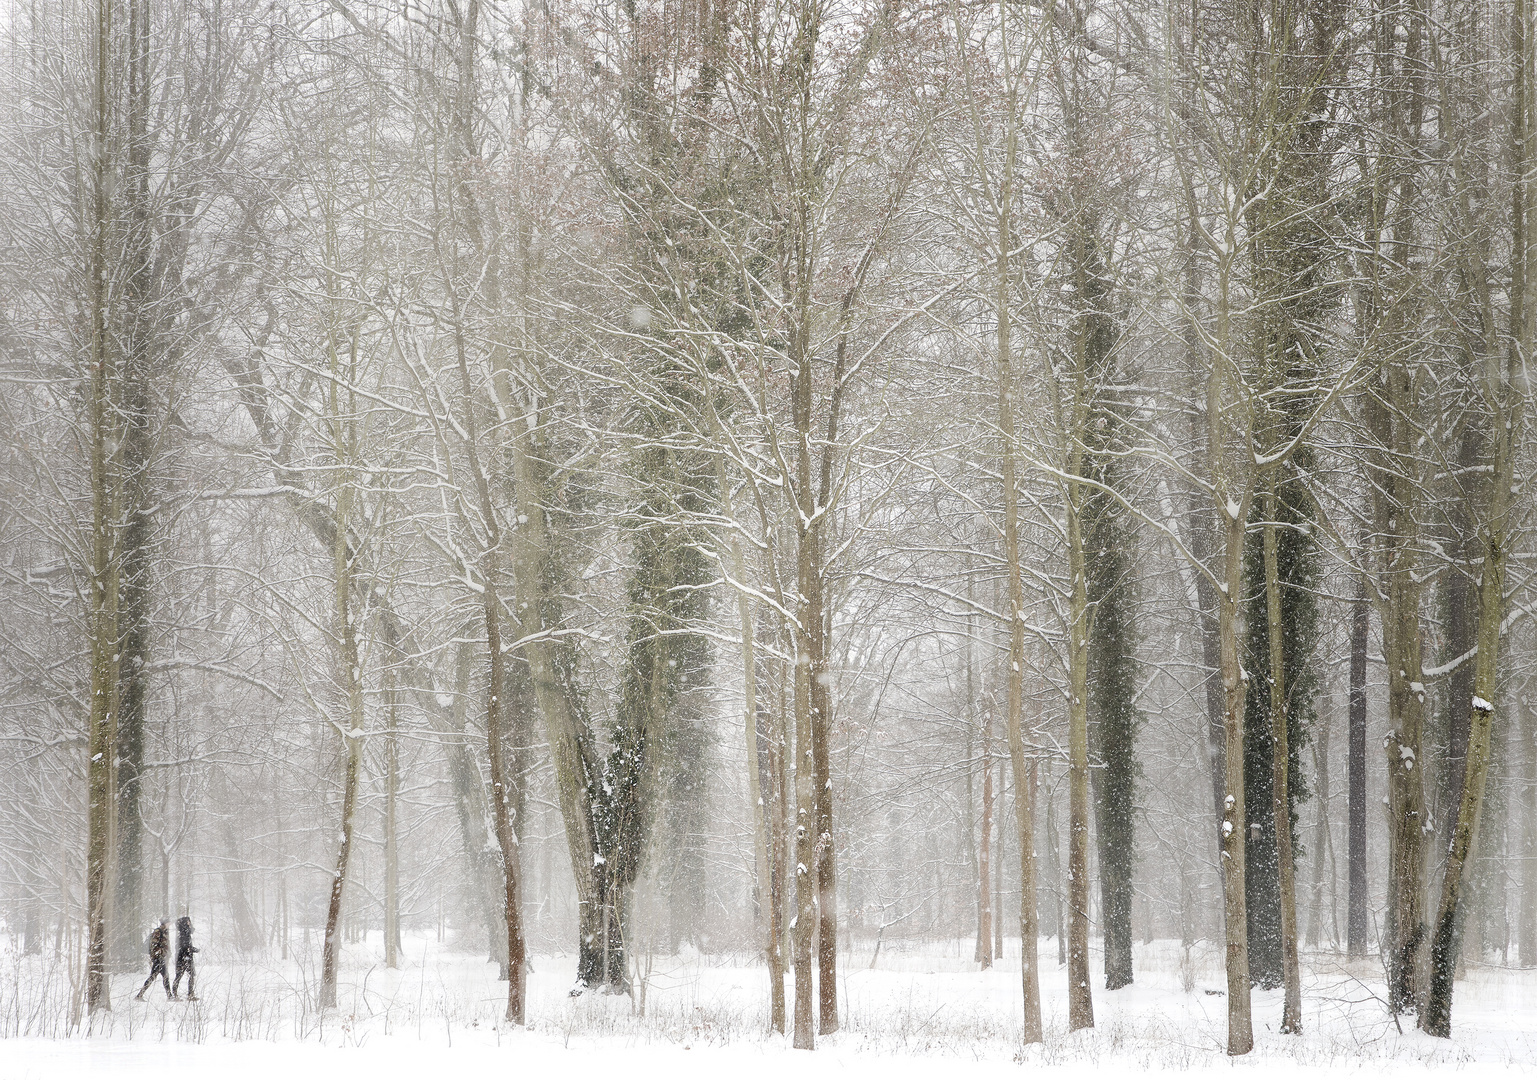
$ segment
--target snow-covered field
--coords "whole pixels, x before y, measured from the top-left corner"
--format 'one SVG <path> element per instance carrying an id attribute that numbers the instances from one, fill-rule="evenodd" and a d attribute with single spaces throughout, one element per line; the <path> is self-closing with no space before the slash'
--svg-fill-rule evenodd
<path id="1" fill-rule="evenodd" d="M 1305 960 L 1305 1035 L 1279 1036 L 1280 992 L 1255 992 L 1257 1050 L 1236 1062 L 1225 1057 L 1225 1004 L 1218 949 L 1198 948 L 1185 966 L 1176 942 L 1138 945 L 1136 986 L 1095 995 L 1096 1028 L 1067 1034 L 1065 972 L 1057 967 L 1055 943 L 1043 942 L 1043 1001 L 1048 1027 L 1044 1046 L 1020 1046 L 1017 942 L 993 971 L 977 971 L 967 943 L 883 948 L 872 971 L 867 948 L 857 948 L 842 968 L 844 1028 L 809 1055 L 766 1033 L 766 972 L 737 956 L 654 957 L 641 1013 L 639 997 L 569 996 L 575 964 L 570 957 L 535 957 L 527 1031 L 511 1031 L 498 1022 L 506 993 L 489 964 L 425 938 L 408 939 L 403 970 L 386 970 L 376 943 L 347 951 L 338 1011 L 322 1016 L 312 1006 L 316 971 L 310 962 L 203 960 L 199 1002 L 167 1002 L 157 986 L 142 1003 L 131 1000 L 143 975 L 114 977 L 115 1014 L 93 1034 L 69 1032 L 71 988 L 67 975 L 43 959 L 0 955 L 0 1080 L 163 1077 L 169 1071 L 217 1080 L 300 1080 L 307 1077 L 473 1075 L 679 1077 L 724 1073 L 726 1080 L 876 1076 L 889 1080 L 945 1075 L 1016 1076 L 1021 1068 L 1069 1076 L 1114 1071 L 1413 1078 L 1454 1068 L 1460 1075 L 1537 1076 L 1537 972 L 1472 966 L 1457 988 L 1452 1041 L 1429 1039 L 1386 1015 L 1375 959 L 1348 965 L 1332 954 L 1311 954 Z"/>

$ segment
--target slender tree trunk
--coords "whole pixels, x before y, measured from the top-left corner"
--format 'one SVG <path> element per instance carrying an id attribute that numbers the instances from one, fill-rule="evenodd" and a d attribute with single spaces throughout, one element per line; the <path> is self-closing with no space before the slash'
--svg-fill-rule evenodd
<path id="1" fill-rule="evenodd" d="M 788 770 L 789 752 L 782 664 L 775 664 L 779 672 L 777 697 L 767 710 L 768 732 L 770 796 L 768 807 L 770 878 L 770 935 L 771 1021 L 775 1030 L 783 1034 L 787 1029 L 787 1007 L 785 991 L 787 952 L 787 929 L 786 910 L 791 898 L 787 883 L 789 876 L 790 843 L 788 827 L 790 792 Z"/>
<path id="2" fill-rule="evenodd" d="M 483 604 L 490 664 L 490 683 L 487 702 L 486 725 L 494 827 L 502 855 L 504 891 L 503 900 L 507 945 L 508 994 L 505 1017 L 508 1022 L 520 1026 L 525 1022 L 526 986 L 526 949 L 522 924 L 520 846 L 512 818 L 513 791 L 505 758 L 503 730 L 504 702 L 507 686 L 505 653 L 502 646 L 501 603 L 496 584 L 500 571 L 496 550 L 499 545 L 499 533 L 492 524 L 488 553 L 484 561 Z M 487 499 L 486 513 L 492 512 Z"/>
<path id="3" fill-rule="evenodd" d="M 1517 942 L 1520 967 L 1537 968 L 1537 710 L 1531 702 L 1529 681 L 1527 694 L 1519 697 L 1521 781 L 1517 787 L 1519 811 L 1516 816 L 1520 827 L 1521 903 L 1517 917 Z"/>
<path id="4" fill-rule="evenodd" d="M 991 839 L 994 795 L 992 761 L 992 716 L 990 710 L 985 710 L 983 718 L 982 760 L 983 764 L 982 814 L 980 830 L 979 871 L 979 912 L 976 957 L 984 971 L 991 967 L 993 958 L 993 917 L 991 887 Z"/>
<path id="5" fill-rule="evenodd" d="M 387 702 L 388 716 L 385 749 L 384 865 L 384 928 L 385 964 L 389 969 L 399 968 L 400 934 L 399 910 L 398 823 L 399 754 L 398 749 L 398 715 L 393 667 L 388 676 Z"/>
<path id="6" fill-rule="evenodd" d="M 1012 178 L 1016 152 L 1015 129 L 1011 110 L 1005 138 L 1004 182 L 999 199 L 1000 212 L 996 281 L 998 411 L 1004 527 L 1004 557 L 1007 579 L 1007 613 L 1009 621 L 1009 643 L 1007 655 L 1006 730 L 1014 779 L 1016 831 L 1019 842 L 1021 962 L 1023 1002 L 1022 1039 L 1029 1044 L 1043 1040 L 1038 963 L 1038 918 L 1036 902 L 1036 868 L 1034 855 L 1036 763 L 1027 753 L 1023 731 L 1025 614 L 1019 531 L 1019 497 L 1015 455 L 1014 375 L 1012 357 L 1010 287 L 1012 280 L 1011 258 L 1014 241 L 1012 225 Z"/>
<path id="7" fill-rule="evenodd" d="M 815 1049 L 815 1029 L 813 950 L 817 912 L 815 824 L 812 755 L 812 729 L 809 684 L 810 680 L 809 660 L 802 651 L 801 634 L 791 635 L 796 657 L 794 665 L 794 779 L 796 823 L 794 849 L 795 913 L 791 921 L 794 990 L 793 1046 L 797 1049 Z"/>
<path id="8" fill-rule="evenodd" d="M 486 472 L 482 466 L 478 427 L 461 312 L 455 295 L 455 345 L 463 402 L 463 417 L 461 427 L 485 535 L 485 548 L 480 557 L 482 607 L 489 661 L 489 682 L 485 720 L 493 824 L 502 859 L 503 894 L 501 903 L 506 935 L 508 990 L 505 1020 L 520 1027 L 525 1021 L 526 977 L 526 948 L 522 923 L 520 846 L 513 820 L 514 793 L 505 752 L 506 748 L 503 726 L 508 689 L 507 660 L 502 644 L 502 605 L 500 594 L 502 536 Z"/>
<path id="9" fill-rule="evenodd" d="M 348 728 L 343 734 L 346 752 L 341 813 L 341 837 L 331 884 L 324 935 L 319 1003 L 321 1009 L 337 1006 L 337 973 L 340 945 L 338 937 L 347 872 L 354 833 L 357 790 L 364 738 L 364 706 L 354 617 L 351 608 L 353 565 L 346 540 L 351 500 L 351 477 L 343 476 L 338 487 L 334 556 L 335 600 L 339 642 L 339 666 L 346 695 Z"/>
<path id="10" fill-rule="evenodd" d="M 1373 464 L 1374 526 L 1381 549 L 1374 560 L 1380 580 L 1383 648 L 1388 677 L 1388 733 L 1385 744 L 1389 794 L 1389 908 L 1383 944 L 1387 959 L 1389 1008 L 1396 1013 L 1415 1008 L 1420 996 L 1427 931 L 1424 912 L 1425 859 L 1427 824 L 1421 751 L 1424 726 L 1424 697 L 1420 567 L 1416 565 L 1423 495 L 1419 472 L 1417 368 L 1416 325 L 1390 326 L 1397 349 L 1383 361 L 1383 388 L 1368 397 L 1367 408 L 1377 450 Z M 1374 256 L 1374 278 L 1383 277 L 1389 287 L 1404 285 L 1399 276 L 1420 241 L 1414 234 L 1421 200 L 1418 166 L 1426 108 L 1426 6 L 1414 3 L 1399 13 L 1383 7 L 1377 15 L 1379 37 L 1392 51 L 1383 58 L 1390 67 L 1401 66 L 1403 78 L 1386 73 L 1385 114 L 1396 122 L 1381 153 L 1374 211 L 1387 224 Z M 1371 296 L 1368 309 L 1402 323 L 1380 296 Z"/>
<path id="11" fill-rule="evenodd" d="M 1366 955 L 1368 930 L 1367 917 L 1366 784 L 1366 679 L 1370 605 L 1367 596 L 1367 581 L 1362 577 L 1352 607 L 1348 715 L 1348 874 L 1347 955 L 1354 958 Z"/>
<path id="12" fill-rule="evenodd" d="M 1002 811 L 995 814 L 997 834 L 994 861 L 996 869 L 993 875 L 994 887 L 992 909 L 993 943 L 993 959 L 1002 959 L 1004 951 L 1002 907 L 1003 899 L 1003 886 L 1007 833 Z M 997 771 L 997 797 L 1000 802 L 1005 799 L 1004 765 L 1000 758 Z"/>
<path id="13" fill-rule="evenodd" d="M 837 998 L 837 884 L 832 812 L 833 795 L 830 774 L 831 675 L 827 664 L 826 617 L 822 607 L 823 583 L 821 560 L 818 553 L 815 577 L 818 585 L 816 612 L 819 640 L 812 654 L 818 658 L 812 669 L 815 674 L 809 689 L 813 705 L 812 754 L 815 807 L 816 847 L 817 927 L 819 1028 L 820 1034 L 831 1034 L 839 1029 Z M 819 554 L 821 543 L 819 535 L 814 545 Z"/>
<path id="14" fill-rule="evenodd" d="M 1214 820 L 1219 823 L 1225 818 L 1227 782 L 1223 689 L 1221 679 L 1221 646 L 1217 591 L 1207 574 L 1193 574 L 1202 662 L 1206 720 L 1203 732 L 1214 808 Z M 1213 552 L 1214 520 L 1210 506 L 1192 486 L 1188 496 L 1188 548 L 1191 558 L 1198 566 L 1206 565 Z M 1187 311 L 1196 312 L 1202 302 L 1200 263 L 1195 251 L 1200 233 L 1197 208 L 1192 202 L 1189 222 L 1183 232 L 1185 244 L 1181 302 Z M 1186 413 L 1189 425 L 1188 437 L 1192 446 L 1203 450 L 1209 459 L 1210 421 L 1196 405 L 1199 397 L 1191 385 L 1191 404 Z M 1200 338 L 1193 321 L 1185 333 L 1184 349 L 1190 372 L 1198 372 L 1206 361 Z M 1219 859 L 1223 843 L 1219 833 L 1217 844 Z"/>
<path id="15" fill-rule="evenodd" d="M 1237 1056 L 1253 1050 L 1251 992 L 1248 960 L 1245 864 L 1246 809 L 1244 803 L 1243 769 L 1245 678 L 1238 655 L 1238 625 L 1243 577 L 1242 564 L 1247 507 L 1222 504 L 1218 510 L 1223 519 L 1223 583 L 1225 587 L 1218 602 L 1221 660 L 1220 671 L 1224 700 L 1224 731 L 1226 778 L 1225 811 L 1221 829 L 1228 1012 L 1228 1054 Z M 1215 401 L 1211 407 L 1214 416 L 1220 408 Z"/>
<path id="16" fill-rule="evenodd" d="M 1283 643 L 1282 611 L 1278 570 L 1277 542 L 1275 525 L 1279 512 L 1279 501 L 1276 495 L 1276 477 L 1272 474 L 1266 496 L 1266 521 L 1263 540 L 1270 661 L 1270 707 L 1272 731 L 1273 786 L 1271 808 L 1277 845 L 1281 910 L 1281 929 L 1284 981 L 1284 1007 L 1280 1029 L 1283 1034 L 1300 1034 L 1302 1029 L 1300 983 L 1295 895 L 1295 874 L 1289 792 L 1288 708 Z"/>
<path id="17" fill-rule="evenodd" d="M 1060 968 L 1065 968 L 1067 961 L 1065 907 L 1061 855 L 1058 833 L 1055 794 L 1054 788 L 1047 800 L 1044 827 L 1046 838 L 1046 854 L 1051 878 L 1050 887 L 1053 907 L 1052 922 L 1057 948 L 1057 962 Z"/>
<path id="18" fill-rule="evenodd" d="M 1325 721 L 1317 725 L 1313 742 L 1313 754 L 1316 776 L 1314 795 L 1319 809 L 1313 836 L 1314 858 L 1308 927 L 1306 942 L 1311 947 L 1317 947 L 1322 939 L 1320 935 L 1323 921 L 1323 901 L 1326 881 L 1331 879 L 1330 866 L 1325 862 L 1330 838 L 1330 820 L 1328 811 L 1331 795 L 1329 767 L 1329 751 L 1331 724 Z M 1337 922 L 1331 940 L 1337 945 Z"/>
<path id="19" fill-rule="evenodd" d="M 1088 618 L 1086 570 L 1078 500 L 1081 496 L 1078 483 L 1069 482 L 1067 513 L 1070 585 L 1069 729 L 1068 948 L 1068 1027 L 1070 1031 L 1093 1026 L 1094 1020 L 1089 968 L 1089 876 L 1088 871 L 1089 821 L 1088 736 L 1087 730 Z"/>
<path id="20" fill-rule="evenodd" d="M 94 111 L 90 227 L 89 279 L 91 324 L 89 371 L 91 528 L 90 620 L 91 632 L 91 690 L 87 771 L 87 826 L 86 903 L 87 915 L 86 1004 L 88 1012 L 111 1010 L 107 960 L 116 850 L 117 784 L 116 759 L 119 681 L 119 564 L 116 539 L 119 502 L 117 427 L 108 321 L 109 164 L 107 157 L 110 118 L 108 102 L 109 44 L 113 32 L 109 0 L 98 0 L 95 31 Z"/>
<path id="21" fill-rule="evenodd" d="M 750 810 L 754 837 L 754 912 L 769 971 L 771 1025 L 780 1032 L 784 1029 L 782 972 L 779 968 L 776 938 L 777 922 L 773 913 L 773 867 L 770 861 L 767 820 L 769 795 L 763 784 L 764 764 L 760 750 L 763 736 L 760 730 L 761 716 L 757 685 L 757 665 L 751 600 L 745 590 L 738 590 L 738 617 L 741 630 L 744 689 L 744 725 L 747 753 Z M 745 584 L 745 565 L 739 540 L 733 535 L 730 546 L 734 573 L 738 582 Z M 723 497 L 729 492 L 722 459 L 717 456 L 717 486 Z"/>

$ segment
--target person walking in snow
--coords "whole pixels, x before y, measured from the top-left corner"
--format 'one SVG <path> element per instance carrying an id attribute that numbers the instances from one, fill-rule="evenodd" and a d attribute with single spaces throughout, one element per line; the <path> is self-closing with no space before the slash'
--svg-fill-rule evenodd
<path id="1" fill-rule="evenodd" d="M 151 963 L 151 970 L 135 999 L 141 1001 L 158 973 L 163 981 L 168 999 L 175 997 L 167 971 L 167 960 L 170 942 L 169 919 L 163 919 L 159 925 L 152 930 L 147 940 L 147 946 Z"/>
<path id="2" fill-rule="evenodd" d="M 179 993 L 180 982 L 184 974 L 188 979 L 188 989 L 187 1000 L 198 1000 L 195 993 L 195 970 L 194 955 L 198 950 L 192 943 L 193 924 L 189 916 L 184 915 L 177 920 L 176 972 L 173 993 Z"/>

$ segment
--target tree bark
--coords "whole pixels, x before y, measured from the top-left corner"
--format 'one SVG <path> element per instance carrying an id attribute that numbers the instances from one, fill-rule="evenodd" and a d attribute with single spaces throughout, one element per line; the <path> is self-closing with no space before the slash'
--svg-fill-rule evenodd
<path id="1" fill-rule="evenodd" d="M 154 401 L 150 386 L 155 316 L 151 308 L 152 276 L 149 210 L 149 27 L 147 0 L 131 0 L 128 6 L 127 167 L 128 232 L 122 247 L 128 275 L 125 285 L 127 347 L 123 367 L 123 478 L 127 518 L 123 528 L 119 713 L 116 754 L 118 759 L 117 870 L 114 915 L 115 958 L 119 966 L 136 968 L 142 947 L 144 851 L 140 811 L 148 687 L 153 519 Z"/>
<path id="2" fill-rule="evenodd" d="M 1245 870 L 1246 809 L 1244 803 L 1243 758 L 1246 679 L 1239 660 L 1237 635 L 1243 575 L 1242 567 L 1248 497 L 1235 507 L 1223 501 L 1217 510 L 1223 522 L 1222 581 L 1225 586 L 1218 602 L 1221 682 L 1224 696 L 1224 739 L 1226 774 L 1226 792 L 1221 830 L 1228 1013 L 1228 1053 L 1236 1057 L 1254 1049 L 1248 954 Z M 1209 414 L 1220 417 L 1220 405 L 1213 401 Z M 1213 446 L 1221 446 L 1221 440 L 1213 438 Z"/>
<path id="3" fill-rule="evenodd" d="M 993 917 L 991 887 L 991 842 L 994 795 L 992 761 L 992 718 L 990 709 L 983 714 L 982 751 L 983 774 L 982 807 L 978 869 L 978 923 L 976 957 L 983 971 L 991 967 L 993 958 Z"/>
<path id="4" fill-rule="evenodd" d="M 1311 947 L 1319 946 L 1324 920 L 1324 896 L 1326 883 L 1333 889 L 1333 854 L 1329 810 L 1331 795 L 1331 779 L 1329 769 L 1329 747 L 1331 739 L 1331 724 L 1324 720 L 1315 730 L 1313 742 L 1315 773 L 1315 794 L 1318 810 L 1313 836 L 1313 867 L 1310 906 L 1306 943 Z M 1331 905 L 1331 943 L 1338 945 L 1337 910 Z"/>
<path id="5" fill-rule="evenodd" d="M 352 497 L 352 479 L 344 469 L 338 485 L 334 553 L 335 608 L 338 633 L 338 665 L 345 694 L 347 730 L 343 732 L 345 758 L 339 846 L 330 889 L 323 943 L 321 980 L 318 1001 L 322 1009 L 337 1006 L 337 974 L 340 946 L 338 935 L 347 872 L 354 833 L 356 798 L 364 737 L 364 705 L 355 622 L 351 607 L 353 566 L 351 550 L 346 540 Z M 334 397 L 337 375 L 333 369 L 333 418 L 336 414 Z M 343 439 L 337 438 L 337 450 L 342 451 Z"/>
<path id="6" fill-rule="evenodd" d="M 1420 1026 L 1430 1036 L 1451 1037 L 1451 1009 L 1455 974 L 1467 915 L 1463 896 L 1472 873 L 1491 757 L 1491 733 L 1495 712 L 1492 700 L 1495 689 L 1501 618 L 1503 614 L 1504 565 L 1503 536 L 1487 541 L 1479 591 L 1478 649 L 1464 778 L 1458 816 L 1448 849 L 1441 897 L 1431 949 L 1428 993 Z"/>
<path id="7" fill-rule="evenodd" d="M 1272 474 L 1265 498 L 1264 559 L 1270 662 L 1270 707 L 1272 731 L 1273 782 L 1271 807 L 1278 853 L 1284 986 L 1283 1016 L 1280 1029 L 1283 1034 L 1300 1034 L 1302 1029 L 1292 830 L 1289 792 L 1288 710 L 1275 521 L 1279 514 L 1276 486 L 1277 478 Z"/>
<path id="8" fill-rule="evenodd" d="M 1068 1027 L 1070 1031 L 1093 1026 L 1094 1020 L 1089 970 L 1089 880 L 1088 869 L 1089 821 L 1088 739 L 1087 727 L 1088 617 L 1086 570 L 1079 507 L 1081 488 L 1076 482 L 1068 481 L 1067 514 L 1070 587 L 1069 695 L 1068 710 L 1069 731 L 1068 916 Z"/>
<path id="9" fill-rule="evenodd" d="M 1366 679 L 1370 605 L 1368 600 L 1366 579 L 1362 578 L 1358 585 L 1351 616 L 1348 724 L 1348 880 L 1347 955 L 1354 958 L 1366 955 L 1368 930 L 1367 917 L 1366 775 Z"/>
<path id="10" fill-rule="evenodd" d="M 500 570 L 495 553 L 499 543 L 499 532 L 493 525 L 487 554 L 484 561 L 483 604 L 490 664 L 490 683 L 487 703 L 486 724 L 493 817 L 498 844 L 502 853 L 504 891 L 503 900 L 507 946 L 508 994 L 505 1015 L 507 1022 L 520 1026 L 525 1022 L 526 992 L 526 950 L 522 925 L 520 847 L 512 819 L 513 791 L 505 758 L 502 726 L 503 704 L 507 684 L 505 652 L 502 645 L 500 600 L 496 585 Z M 486 512 L 492 512 L 487 498 Z"/>
<path id="11" fill-rule="evenodd" d="M 398 969 L 400 946 L 398 836 L 398 805 L 399 769 L 398 718 L 394 671 L 392 667 L 388 673 L 387 704 L 388 713 L 385 748 L 384 866 L 384 927 L 385 963 L 388 968 Z"/>
<path id="12" fill-rule="evenodd" d="M 482 466 L 475 406 L 460 311 L 455 297 L 455 344 L 463 406 L 462 431 L 482 521 L 484 548 L 480 557 L 482 607 L 489 661 L 489 683 L 486 708 L 486 731 L 493 826 L 502 858 L 502 912 L 506 935 L 508 996 L 504 1016 L 507 1022 L 520 1026 L 525 1023 L 526 974 L 526 950 L 522 923 L 520 847 L 513 820 L 514 791 L 506 760 L 503 728 L 504 706 L 508 689 L 506 654 L 502 642 L 502 604 L 499 593 L 502 537 L 488 479 Z"/>
<path id="13" fill-rule="evenodd" d="M 767 708 L 767 735 L 769 792 L 768 811 L 770 941 L 771 1023 L 782 1035 L 787 1029 L 787 1019 L 785 990 L 787 931 L 786 910 L 792 896 L 788 885 L 791 848 L 788 827 L 790 800 L 790 783 L 788 775 L 789 752 L 782 664 L 776 663 L 778 688 L 775 701 Z"/>
<path id="14" fill-rule="evenodd" d="M 331 537 L 333 600 L 337 675 L 345 707 L 343 735 L 344 759 L 339 845 L 331 883 L 324 935 L 318 1004 L 321 1009 L 336 1007 L 342 909 L 355 827 L 357 794 L 365 735 L 364 692 L 357 635 L 359 618 L 354 609 L 354 592 L 357 586 L 359 549 L 348 542 L 358 484 L 355 466 L 359 455 L 356 399 L 352 391 L 357 376 L 355 343 L 349 351 L 353 363 L 344 364 L 335 324 L 327 330 L 326 346 L 330 364 L 325 421 L 330 444 L 334 498 Z M 334 228 L 327 224 L 327 264 L 334 268 L 340 263 L 334 244 Z M 329 295 L 338 295 L 335 280 L 326 281 Z M 356 606 L 366 610 L 366 598 Z"/>
<path id="15" fill-rule="evenodd" d="M 1512 271 L 1508 355 L 1503 370 L 1496 355 L 1487 356 L 1481 377 L 1484 401 L 1490 412 L 1488 435 L 1491 465 L 1487 486 L 1479 485 L 1486 514 L 1477 531 L 1482 557 L 1478 580 L 1476 649 L 1466 757 L 1456 824 L 1449 841 L 1440 902 L 1431 946 L 1429 988 L 1419 1027 L 1432 1036 L 1450 1037 L 1453 989 L 1467 909 L 1463 897 L 1474 866 L 1491 759 L 1499 658 L 1505 602 L 1505 570 L 1513 539 L 1510 519 L 1516 452 L 1515 433 L 1522 428 L 1523 398 L 1519 376 L 1533 352 L 1533 311 L 1537 303 L 1537 247 L 1529 230 L 1537 216 L 1537 194 L 1530 179 L 1534 156 L 1534 45 L 1527 0 L 1516 0 L 1511 22 L 1515 98 L 1510 142 L 1515 176 L 1512 186 Z"/>
<path id="16" fill-rule="evenodd" d="M 1003 538 L 1007 586 L 1009 641 L 1007 656 L 1006 729 L 1014 781 L 1016 831 L 1019 843 L 1021 963 L 1023 1006 L 1022 1039 L 1029 1044 L 1043 1041 L 1038 954 L 1039 929 L 1036 899 L 1035 830 L 1036 762 L 1027 755 L 1023 729 L 1023 681 L 1025 616 L 1019 528 L 1019 497 L 1015 453 L 1014 379 L 1010 298 L 1014 236 L 1012 224 L 1012 179 L 1017 149 L 1012 107 L 1005 135 L 1004 181 L 999 200 L 1000 213 L 996 275 L 998 414 L 1004 527 Z"/>
<path id="17" fill-rule="evenodd" d="M 108 100 L 110 40 L 113 33 L 110 3 L 98 0 L 94 30 L 93 141 L 88 281 L 90 317 L 89 398 L 91 505 L 90 627 L 91 639 L 91 676 L 87 773 L 86 911 L 87 915 L 86 1002 L 88 1012 L 111 1011 L 110 986 L 107 974 L 107 946 L 112 917 L 118 803 L 116 757 L 119 702 L 119 563 L 116 532 L 120 507 L 119 458 L 113 364 L 108 336 L 108 293 L 109 169 L 107 154 L 110 118 Z"/>
<path id="18" fill-rule="evenodd" d="M 1531 703 L 1530 691 L 1519 699 L 1522 782 L 1520 786 L 1518 819 L 1520 823 L 1521 903 L 1517 919 L 1517 940 L 1520 966 L 1524 968 L 1537 967 L 1537 711 Z"/>
<path id="19" fill-rule="evenodd" d="M 814 778 L 810 692 L 810 665 L 800 634 L 793 634 L 794 662 L 794 778 L 796 823 L 794 848 L 795 870 L 795 914 L 791 921 L 794 992 L 793 1046 L 797 1049 L 814 1049 L 816 1032 L 813 996 L 814 989 L 813 952 L 817 911 Z"/>

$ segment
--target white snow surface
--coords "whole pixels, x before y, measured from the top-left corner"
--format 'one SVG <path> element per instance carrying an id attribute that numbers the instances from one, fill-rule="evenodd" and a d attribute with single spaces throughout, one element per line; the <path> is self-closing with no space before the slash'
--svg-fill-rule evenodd
<path id="1" fill-rule="evenodd" d="M 1097 948 L 1093 957 L 1095 1029 L 1066 1031 L 1066 977 L 1053 940 L 1040 943 L 1045 1045 L 1020 1044 L 1018 941 L 1009 941 L 1005 959 L 984 973 L 972 959 L 971 940 L 937 944 L 884 943 L 871 968 L 872 944 L 856 942 L 840 973 L 843 1031 L 819 1039 L 816 1052 L 793 1051 L 784 1037 L 767 1033 L 766 970 L 743 956 L 651 956 L 644 1016 L 630 997 L 588 994 L 573 999 L 574 957 L 534 957 L 527 1030 L 513 1030 L 501 1022 L 506 993 L 491 964 L 428 937 L 407 938 L 402 970 L 385 969 L 377 933 L 367 946 L 346 946 L 337 1010 L 322 1016 L 312 1008 L 317 960 L 200 955 L 199 1002 L 168 1002 L 157 986 L 142 1003 L 131 1000 L 143 974 L 113 977 L 114 1012 L 94 1034 L 69 1031 L 69 975 L 44 958 L 0 954 L 0 1080 L 145 1079 L 174 1075 L 236 1080 L 366 1077 L 370 1080 L 440 1076 L 608 1076 L 621 1080 L 725 1075 L 730 1080 L 815 1080 L 869 1076 L 887 1080 L 933 1080 L 937 1077 L 1086 1077 L 1133 1073 L 1298 1080 L 1321 1077 L 1516 1077 L 1537 1075 L 1537 971 L 1471 964 L 1455 992 L 1452 1040 L 1424 1037 L 1405 1016 L 1401 1033 L 1383 1007 L 1380 965 L 1375 957 L 1349 962 L 1333 952 L 1305 952 L 1303 1036 L 1280 1036 L 1281 992 L 1254 992 L 1256 1050 L 1237 1060 L 1225 1056 L 1226 1005 L 1220 946 L 1200 942 L 1183 966 L 1178 942 L 1137 943 L 1135 986 L 1104 992 Z"/>

